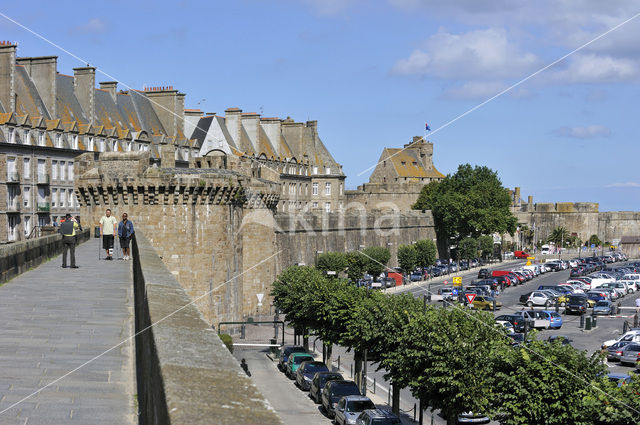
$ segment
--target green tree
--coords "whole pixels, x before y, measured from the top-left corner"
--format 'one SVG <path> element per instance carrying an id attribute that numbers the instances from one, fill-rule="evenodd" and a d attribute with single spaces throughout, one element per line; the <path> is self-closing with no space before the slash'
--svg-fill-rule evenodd
<path id="1" fill-rule="evenodd" d="M 552 232 L 547 239 L 547 242 L 551 242 L 555 243 L 557 247 L 563 247 L 570 238 L 570 234 L 568 230 L 561 226 L 557 226 Z"/>
<path id="2" fill-rule="evenodd" d="M 357 251 L 352 251 L 345 254 L 345 258 L 347 266 L 347 275 L 350 280 L 355 282 L 362 278 L 366 270 L 368 259 L 361 253 Z"/>
<path id="3" fill-rule="evenodd" d="M 399 245 L 397 255 L 398 264 L 401 270 L 406 273 L 412 271 L 416 267 L 417 259 L 417 251 L 413 245 Z"/>
<path id="4" fill-rule="evenodd" d="M 420 209 L 428 206 L 432 211 L 438 237 L 448 241 L 452 238 L 459 240 L 468 236 L 477 237 L 483 234 L 502 233 L 515 233 L 517 221 L 510 209 L 512 201 L 507 190 L 503 186 L 496 172 L 484 166 L 473 167 L 467 163 L 459 166 L 455 174 L 447 176 L 437 184 L 425 187 L 414 207 Z"/>
<path id="5" fill-rule="evenodd" d="M 380 275 L 384 271 L 386 266 L 390 259 L 390 253 L 388 249 L 380 247 L 368 247 L 363 250 L 362 253 L 367 259 L 365 270 L 374 277 Z"/>
<path id="6" fill-rule="evenodd" d="M 417 266 L 422 267 L 427 267 L 433 265 L 435 262 L 437 254 L 437 249 L 435 243 L 431 240 L 418 240 L 415 245 L 417 256 Z"/>
<path id="7" fill-rule="evenodd" d="M 483 235 L 478 238 L 479 244 L 479 248 L 481 252 L 482 257 L 486 259 L 486 258 L 490 257 L 493 253 L 493 245 L 494 247 L 493 237 L 490 235 Z"/>
<path id="8" fill-rule="evenodd" d="M 347 260 L 345 254 L 340 252 L 326 252 L 318 256 L 316 267 L 317 269 L 322 271 L 325 273 L 328 271 L 335 271 L 337 274 L 345 270 L 347 266 Z"/>
<path id="9" fill-rule="evenodd" d="M 383 359 L 383 366 L 388 367 L 395 366 L 407 382 L 414 396 L 419 399 L 428 400 L 432 409 L 440 409 L 446 416 L 449 424 L 457 423 L 457 416 L 465 411 L 488 412 L 491 400 L 500 399 L 503 395 L 495 393 L 501 388 L 490 383 L 495 372 L 492 362 L 504 346 L 508 347 L 505 334 L 496 328 L 493 314 L 481 312 L 469 312 L 462 308 L 436 309 L 428 307 L 425 313 L 413 316 L 399 334 L 397 344 L 392 357 Z"/>
<path id="10" fill-rule="evenodd" d="M 431 209 L 432 201 L 432 197 L 436 195 L 438 189 L 439 181 L 433 180 L 423 187 L 417 201 L 412 207 L 413 209 L 420 210 L 427 210 Z"/>
<path id="11" fill-rule="evenodd" d="M 474 238 L 465 238 L 459 242 L 458 249 L 459 247 L 460 258 L 469 260 L 478 257 L 478 241 Z"/>
<path id="12" fill-rule="evenodd" d="M 593 404 L 597 390 L 590 384 L 607 369 L 602 360 L 602 355 L 598 354 L 588 357 L 585 352 L 577 350 L 569 345 L 563 345 L 561 341 L 549 342 L 536 340 L 534 336 L 523 346 L 516 349 L 509 348 L 502 351 L 501 355 L 494 357 L 494 366 L 493 385 L 500 385 L 500 396 L 491 400 L 495 419 L 503 425 L 545 424 L 550 425 L 585 425 L 594 423 L 594 409 L 587 409 L 585 405 Z"/>
<path id="13" fill-rule="evenodd" d="M 598 238 L 598 236 L 594 234 L 595 235 L 591 235 L 587 243 L 590 245 L 588 246 L 595 245 L 596 247 L 602 245 L 602 241 Z"/>

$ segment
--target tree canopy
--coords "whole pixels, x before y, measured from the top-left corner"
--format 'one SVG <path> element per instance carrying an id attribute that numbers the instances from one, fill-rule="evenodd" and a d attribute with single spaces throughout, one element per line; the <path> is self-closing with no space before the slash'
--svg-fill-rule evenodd
<path id="1" fill-rule="evenodd" d="M 326 273 L 328 271 L 335 271 L 337 274 L 345 270 L 347 266 L 347 260 L 345 254 L 340 252 L 327 252 L 319 255 L 317 261 L 316 268 Z"/>
<path id="2" fill-rule="evenodd" d="M 402 245 L 398 247 L 397 258 L 399 267 L 404 273 L 410 272 L 416 267 L 417 261 L 417 252 L 414 245 Z"/>
<path id="3" fill-rule="evenodd" d="M 426 267 L 430 266 L 435 263 L 437 255 L 437 249 L 435 243 L 431 240 L 418 240 L 415 245 L 416 253 L 416 260 L 417 266 L 422 267 Z"/>
<path id="4" fill-rule="evenodd" d="M 457 173 L 448 175 L 441 182 L 432 182 L 424 186 L 418 199 L 412 208 L 417 209 L 430 209 L 433 214 L 438 237 L 448 240 L 452 237 L 458 240 L 469 236 L 474 237 L 496 233 L 515 233 L 517 221 L 510 209 L 511 199 L 506 188 L 504 188 L 496 172 L 485 166 L 479 166 L 473 167 L 469 164 L 459 165 Z"/>
<path id="5" fill-rule="evenodd" d="M 391 255 L 388 249 L 376 246 L 365 248 L 362 252 L 367 260 L 365 267 L 365 270 L 374 277 L 380 275 L 384 271 L 386 266 L 390 259 Z"/>

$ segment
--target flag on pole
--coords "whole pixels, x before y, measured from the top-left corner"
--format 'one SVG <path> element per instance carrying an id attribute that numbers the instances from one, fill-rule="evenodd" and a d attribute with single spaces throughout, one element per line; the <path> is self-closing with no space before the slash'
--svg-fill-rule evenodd
<path id="1" fill-rule="evenodd" d="M 428 123 L 425 123 L 425 131 L 431 131 L 430 127 L 429 127 Z"/>

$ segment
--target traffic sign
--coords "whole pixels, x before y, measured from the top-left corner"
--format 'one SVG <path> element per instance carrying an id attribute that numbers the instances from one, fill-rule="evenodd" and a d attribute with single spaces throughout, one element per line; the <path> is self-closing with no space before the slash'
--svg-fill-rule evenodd
<path id="1" fill-rule="evenodd" d="M 535 260 L 535 256 L 529 256 L 525 258 L 528 260 Z"/>
<path id="2" fill-rule="evenodd" d="M 262 306 L 262 300 L 264 296 L 264 293 L 257 293 L 256 296 L 258 300 L 258 306 Z"/>
<path id="3" fill-rule="evenodd" d="M 595 244 L 591 244 L 591 248 L 595 248 L 597 246 Z"/>
<path id="4" fill-rule="evenodd" d="M 443 283 L 445 284 L 443 285 L 447 285 L 448 283 L 448 282 L 446 279 Z"/>
<path id="5" fill-rule="evenodd" d="M 458 296 L 458 290 L 454 288 L 453 290 L 452 288 L 452 296 Z"/>
<path id="6" fill-rule="evenodd" d="M 474 293 L 470 293 L 472 294 L 465 294 L 465 296 L 470 304 L 472 304 L 476 297 L 476 294 Z"/>
<path id="7" fill-rule="evenodd" d="M 452 283 L 453 281 L 454 286 L 458 286 L 462 284 L 462 277 L 457 276 L 452 278 Z"/>

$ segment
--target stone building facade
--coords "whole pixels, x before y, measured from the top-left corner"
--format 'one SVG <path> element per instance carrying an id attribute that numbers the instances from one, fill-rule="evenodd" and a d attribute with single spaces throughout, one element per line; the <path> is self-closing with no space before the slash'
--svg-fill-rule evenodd
<path id="1" fill-rule="evenodd" d="M 401 211 L 408 211 L 416 201 L 424 185 L 432 181 L 439 181 L 445 176 L 436 169 L 433 163 L 433 144 L 427 141 L 423 137 L 415 136 L 410 144 L 405 144 L 403 148 L 385 148 L 368 182 L 360 186 L 356 190 L 347 192 L 347 200 L 350 205 L 355 204 L 361 205 L 368 209 L 393 209 Z"/>

